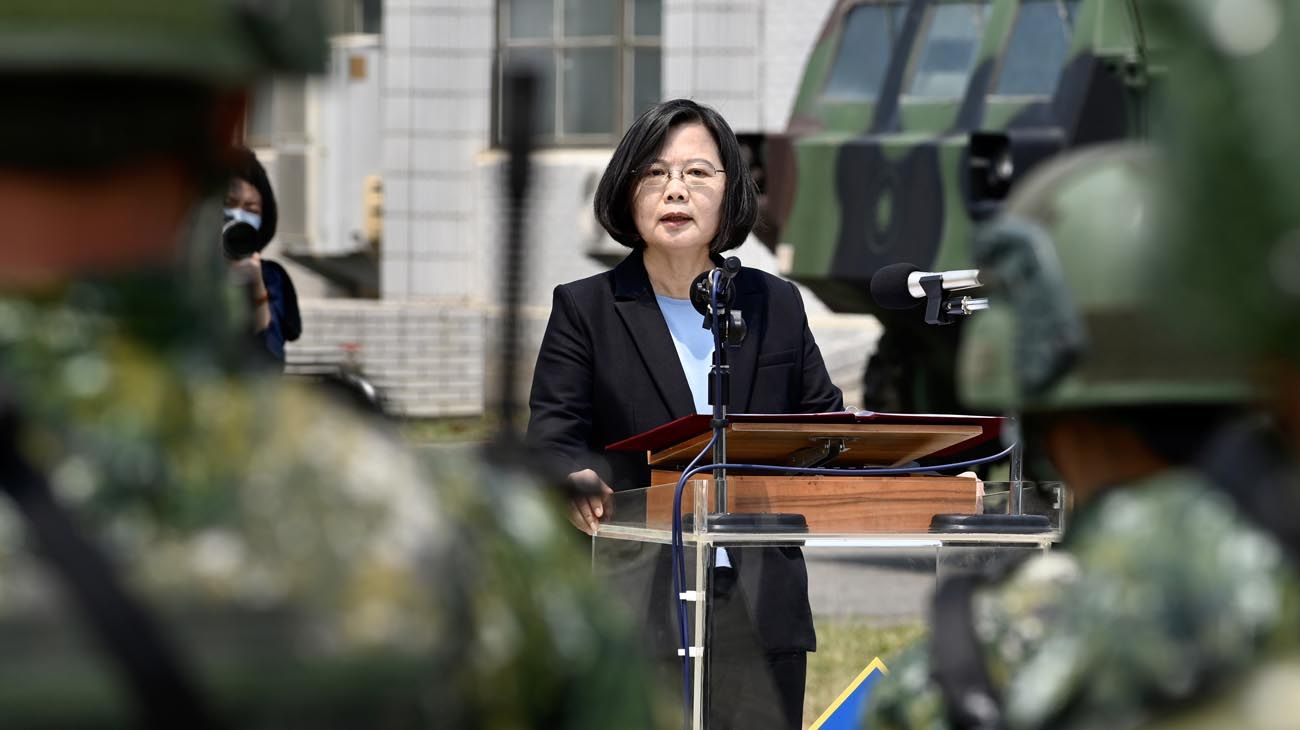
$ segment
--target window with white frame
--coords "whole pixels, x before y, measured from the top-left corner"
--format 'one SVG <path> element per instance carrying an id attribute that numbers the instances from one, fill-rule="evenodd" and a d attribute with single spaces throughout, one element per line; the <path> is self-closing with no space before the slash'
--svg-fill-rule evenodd
<path id="1" fill-rule="evenodd" d="M 538 74 L 540 83 L 536 125 L 540 143 L 554 145 L 614 144 L 637 115 L 661 99 L 661 42 L 662 0 L 503 0 L 499 3 L 496 68 L 496 130 L 502 129 L 501 120 L 510 114 L 509 101 L 501 97 L 502 73 L 511 64 L 525 64 Z"/>

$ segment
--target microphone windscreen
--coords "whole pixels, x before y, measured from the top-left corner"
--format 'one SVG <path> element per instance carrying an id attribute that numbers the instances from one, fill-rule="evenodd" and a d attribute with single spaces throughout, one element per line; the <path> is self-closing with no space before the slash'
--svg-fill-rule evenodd
<path id="1" fill-rule="evenodd" d="M 908 279 L 913 272 L 920 271 L 919 267 L 904 261 L 883 267 L 872 276 L 870 283 L 870 292 L 877 305 L 885 309 L 897 310 L 910 309 L 922 302 L 909 292 Z"/>
<path id="2" fill-rule="evenodd" d="M 702 315 L 707 315 L 709 312 L 710 302 L 709 279 L 710 270 L 698 275 L 693 281 L 690 288 L 690 299 L 695 309 Z"/>
<path id="3" fill-rule="evenodd" d="M 711 269 L 697 276 L 690 286 L 690 299 L 696 310 L 702 315 L 708 316 L 711 302 L 710 281 L 710 274 L 718 269 Z M 734 299 L 734 285 L 729 277 L 723 276 L 718 305 L 730 307 Z M 739 265 L 739 259 L 733 259 Z"/>

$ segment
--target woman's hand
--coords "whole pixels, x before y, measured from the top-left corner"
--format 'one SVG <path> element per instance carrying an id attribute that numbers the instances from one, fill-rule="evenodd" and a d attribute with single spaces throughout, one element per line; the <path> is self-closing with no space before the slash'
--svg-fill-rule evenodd
<path id="1" fill-rule="evenodd" d="M 611 506 L 613 490 L 590 468 L 568 474 L 568 479 L 581 487 L 585 487 L 587 492 L 600 492 L 596 494 L 582 494 L 571 498 L 568 511 L 568 519 L 578 529 L 589 535 L 594 535 L 602 518 L 606 516 Z"/>
<path id="2" fill-rule="evenodd" d="M 253 254 L 241 259 L 230 261 L 229 266 L 239 279 L 255 289 L 265 293 L 265 289 L 261 274 L 261 260 L 260 253 L 254 252 Z"/>
<path id="3" fill-rule="evenodd" d="M 260 253 L 255 252 L 248 257 L 230 262 L 229 266 L 235 276 L 245 282 L 252 297 L 251 303 L 253 318 L 254 333 L 260 333 L 268 328 L 271 323 L 271 314 L 269 302 L 269 293 L 265 285 L 262 275 L 262 266 Z"/>

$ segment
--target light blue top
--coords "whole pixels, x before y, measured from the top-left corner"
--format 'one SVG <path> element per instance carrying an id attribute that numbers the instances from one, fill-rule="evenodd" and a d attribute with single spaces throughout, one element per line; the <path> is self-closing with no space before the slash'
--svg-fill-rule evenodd
<path id="1" fill-rule="evenodd" d="M 693 396 L 696 412 L 702 414 L 712 414 L 713 408 L 708 402 L 708 379 L 714 347 L 712 332 L 703 328 L 703 316 L 695 308 L 689 299 L 678 299 L 655 295 L 665 319 Z M 719 547 L 716 557 L 716 567 L 731 567 L 728 552 Z"/>
<path id="2" fill-rule="evenodd" d="M 678 299 L 655 295 L 665 319 L 694 400 L 696 411 L 701 414 L 712 414 L 713 410 L 708 401 L 708 379 L 713 353 L 713 337 L 711 332 L 703 328 L 703 316 L 696 310 L 689 299 Z"/>

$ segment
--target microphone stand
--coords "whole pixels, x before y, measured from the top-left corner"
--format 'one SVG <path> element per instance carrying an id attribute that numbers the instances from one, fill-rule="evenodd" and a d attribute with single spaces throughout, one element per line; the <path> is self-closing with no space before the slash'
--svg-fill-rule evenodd
<path id="1" fill-rule="evenodd" d="M 711 425 L 714 435 L 713 464 L 726 464 L 726 444 L 727 408 L 729 400 L 730 370 L 723 336 L 725 303 L 720 306 L 718 300 L 722 280 L 721 271 L 715 271 L 709 276 L 712 319 L 711 327 L 714 343 L 710 381 L 709 402 L 714 407 Z M 715 512 L 727 512 L 727 485 L 725 468 L 718 468 L 713 471 L 715 486 Z"/>
<path id="2" fill-rule="evenodd" d="M 806 520 L 802 514 L 768 513 L 737 513 L 728 511 L 728 487 L 726 469 L 721 466 L 728 463 L 726 430 L 729 424 L 730 353 L 740 346 L 748 331 L 741 312 L 731 309 L 732 280 L 742 270 L 739 259 L 729 256 L 720 267 L 708 272 L 707 281 L 700 284 L 700 292 L 707 286 L 708 296 L 704 325 L 713 334 L 714 350 L 709 382 L 709 401 L 713 408 L 711 427 L 713 437 L 712 458 L 717 467 L 712 470 L 715 484 L 714 508 L 707 520 L 710 530 L 734 533 L 759 533 L 775 531 L 806 532 Z"/>
<path id="3" fill-rule="evenodd" d="M 738 346 L 745 336 L 746 328 L 740 312 L 731 310 L 727 287 L 732 287 L 732 280 L 741 268 L 738 258 L 728 257 L 721 268 L 709 272 L 709 313 L 706 317 L 706 324 L 712 333 L 714 346 L 710 376 L 709 401 L 713 408 L 711 423 L 713 434 L 712 462 L 720 467 L 712 470 L 715 488 L 714 514 L 721 515 L 728 514 L 727 501 L 728 495 L 726 469 L 720 466 L 728 463 L 726 437 L 730 384 L 729 348 Z M 710 579 L 708 590 L 710 597 L 706 612 L 707 634 L 711 638 L 714 632 L 713 626 L 716 615 L 711 605 L 715 587 Z M 704 672 L 707 679 L 712 670 L 710 657 L 706 659 Z M 709 570 L 712 574 L 716 559 L 716 551 L 708 559 Z M 713 521 L 706 517 L 706 525 Z"/>
<path id="4" fill-rule="evenodd" d="M 731 281 L 740 269 L 740 261 L 731 256 L 724 262 L 723 267 L 712 271 L 709 276 L 710 305 L 708 326 L 713 335 L 714 347 L 710 377 L 709 401 L 713 408 L 711 427 L 714 435 L 713 464 L 726 464 L 726 433 L 730 383 L 729 349 L 739 346 L 747 331 L 741 312 L 730 310 L 730 298 L 724 295 L 725 287 L 731 286 Z M 725 467 L 713 470 L 715 485 L 715 512 L 727 513 L 727 480 Z"/>

